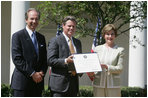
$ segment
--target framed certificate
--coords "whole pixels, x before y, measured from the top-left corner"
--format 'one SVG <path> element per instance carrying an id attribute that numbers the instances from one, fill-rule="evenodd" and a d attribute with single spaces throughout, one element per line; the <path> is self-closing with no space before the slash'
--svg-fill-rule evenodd
<path id="1" fill-rule="evenodd" d="M 73 54 L 74 65 L 77 73 L 81 73 L 92 72 L 102 71 L 102 70 L 98 56 L 98 54 L 96 53 L 85 53 L 83 54 Z"/>

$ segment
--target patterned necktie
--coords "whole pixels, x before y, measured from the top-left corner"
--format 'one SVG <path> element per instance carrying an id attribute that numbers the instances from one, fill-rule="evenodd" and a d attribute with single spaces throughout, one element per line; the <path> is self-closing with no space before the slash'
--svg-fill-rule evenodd
<path id="1" fill-rule="evenodd" d="M 71 38 L 69 40 L 69 47 L 71 54 L 74 54 L 75 53 L 74 46 L 73 46 Z"/>
<path id="2" fill-rule="evenodd" d="M 73 46 L 71 38 L 69 38 L 69 47 L 71 54 L 74 54 L 75 53 L 74 46 Z M 74 70 L 71 71 L 73 77 L 74 76 L 76 75 L 76 71 Z"/>
<path id="3" fill-rule="evenodd" d="M 34 32 L 33 32 L 31 36 L 32 37 L 32 41 L 34 45 L 37 55 L 38 55 L 38 46 L 36 36 Z"/>

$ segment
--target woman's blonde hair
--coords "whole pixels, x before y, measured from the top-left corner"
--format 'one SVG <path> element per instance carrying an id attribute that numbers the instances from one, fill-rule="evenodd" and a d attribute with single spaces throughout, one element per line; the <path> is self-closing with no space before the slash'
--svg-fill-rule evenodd
<path id="1" fill-rule="evenodd" d="M 117 31 L 114 25 L 112 24 L 107 24 L 107 26 L 106 24 L 102 30 L 102 35 L 104 38 L 105 34 L 106 33 L 110 31 L 113 30 L 115 34 L 115 38 L 117 35 Z"/>

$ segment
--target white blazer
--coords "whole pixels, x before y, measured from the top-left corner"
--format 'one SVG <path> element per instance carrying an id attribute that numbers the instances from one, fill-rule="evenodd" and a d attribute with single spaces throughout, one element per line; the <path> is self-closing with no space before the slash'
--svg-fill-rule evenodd
<path id="1" fill-rule="evenodd" d="M 104 69 L 102 69 L 102 72 L 99 72 L 95 73 L 95 77 L 93 82 L 93 86 L 95 87 L 106 88 L 104 87 L 111 88 L 120 88 L 120 74 L 123 68 L 123 58 L 124 52 L 123 54 L 124 48 L 120 47 L 119 48 L 116 44 L 113 48 L 108 48 L 104 45 L 100 45 L 98 46 L 94 49 L 94 52 L 97 52 L 99 59 L 101 63 L 102 64 L 106 64 L 108 66 L 108 70 Z"/>

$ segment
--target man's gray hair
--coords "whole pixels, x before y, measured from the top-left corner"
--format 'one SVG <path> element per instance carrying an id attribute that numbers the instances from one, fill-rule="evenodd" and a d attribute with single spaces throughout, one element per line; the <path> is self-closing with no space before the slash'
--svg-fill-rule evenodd
<path id="1" fill-rule="evenodd" d="M 29 8 L 25 14 L 25 18 L 27 21 L 28 17 L 28 13 L 31 11 L 36 11 L 38 14 L 38 19 L 40 19 L 40 12 L 34 8 Z"/>

